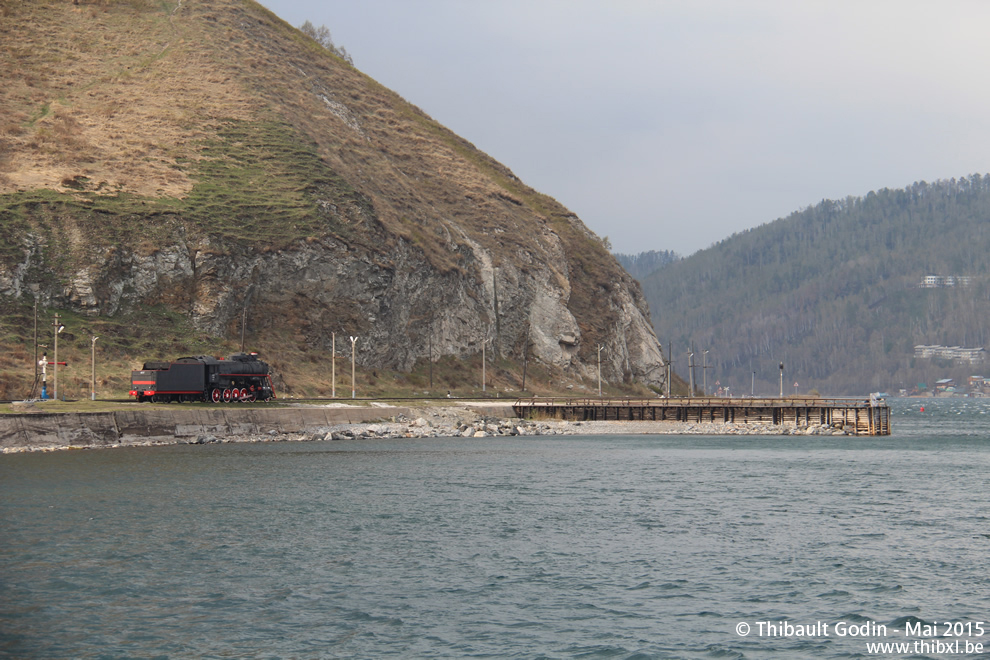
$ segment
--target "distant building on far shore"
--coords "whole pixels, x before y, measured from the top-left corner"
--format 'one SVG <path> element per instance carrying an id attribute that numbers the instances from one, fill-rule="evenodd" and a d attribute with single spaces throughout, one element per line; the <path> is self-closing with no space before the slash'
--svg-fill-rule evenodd
<path id="1" fill-rule="evenodd" d="M 973 280 L 973 276 L 956 276 L 950 275 L 946 276 L 936 275 L 927 275 L 918 287 L 923 288 L 932 288 L 967 287 L 971 286 Z"/>
<path id="2" fill-rule="evenodd" d="M 969 348 L 956 346 L 928 345 L 915 345 L 914 357 L 919 358 L 937 358 L 972 364 L 977 364 L 982 363 L 985 359 L 985 351 L 983 347 Z"/>

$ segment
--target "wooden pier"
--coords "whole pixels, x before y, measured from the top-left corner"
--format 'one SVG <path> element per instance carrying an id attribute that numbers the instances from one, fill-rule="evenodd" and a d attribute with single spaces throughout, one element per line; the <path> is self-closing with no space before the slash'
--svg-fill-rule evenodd
<path id="1" fill-rule="evenodd" d="M 640 421 L 782 425 L 804 428 L 814 425 L 840 425 L 848 432 L 858 435 L 890 435 L 890 409 L 883 399 L 867 398 L 823 398 L 801 397 L 762 398 L 686 397 L 665 399 L 565 398 L 537 398 L 517 400 L 513 406 L 516 416 L 525 419 L 541 418 L 575 421 Z"/>

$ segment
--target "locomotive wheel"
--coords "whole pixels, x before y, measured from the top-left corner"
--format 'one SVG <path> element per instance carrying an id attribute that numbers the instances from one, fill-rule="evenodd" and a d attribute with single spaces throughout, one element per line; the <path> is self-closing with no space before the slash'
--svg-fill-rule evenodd
<path id="1" fill-rule="evenodd" d="M 255 396 L 254 392 L 243 392 L 242 390 L 243 394 L 243 400 L 246 402 L 252 402 L 256 400 L 256 396 Z"/>
<path id="2" fill-rule="evenodd" d="M 221 391 L 216 388 L 212 390 L 211 397 L 213 402 L 218 404 L 221 400 Z"/>
<path id="3" fill-rule="evenodd" d="M 230 389 L 224 389 L 223 392 L 223 402 L 226 403 L 230 403 L 232 398 L 232 394 Z"/>

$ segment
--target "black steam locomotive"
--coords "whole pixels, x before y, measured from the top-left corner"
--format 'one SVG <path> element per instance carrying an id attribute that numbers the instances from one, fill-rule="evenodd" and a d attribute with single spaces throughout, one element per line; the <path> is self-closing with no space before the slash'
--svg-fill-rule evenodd
<path id="1" fill-rule="evenodd" d="M 167 402 L 221 402 L 267 400 L 275 398 L 268 364 L 257 359 L 257 354 L 236 353 L 225 360 L 208 356 L 184 357 L 171 362 L 145 362 L 142 370 L 132 371 L 132 388 L 129 395 L 136 397 L 138 401 Z"/>

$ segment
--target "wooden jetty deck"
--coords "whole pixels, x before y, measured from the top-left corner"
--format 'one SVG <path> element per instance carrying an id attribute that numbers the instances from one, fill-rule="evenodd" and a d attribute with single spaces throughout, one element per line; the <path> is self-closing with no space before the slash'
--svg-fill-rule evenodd
<path id="1" fill-rule="evenodd" d="M 539 418 L 578 421 L 676 421 L 680 422 L 788 425 L 799 428 L 814 425 L 830 425 L 839 424 L 856 435 L 890 435 L 890 409 L 883 399 L 863 398 L 814 398 L 810 397 L 746 398 L 696 397 L 647 399 L 609 398 L 537 398 L 519 399 L 512 405 L 516 416 L 525 419 Z"/>

